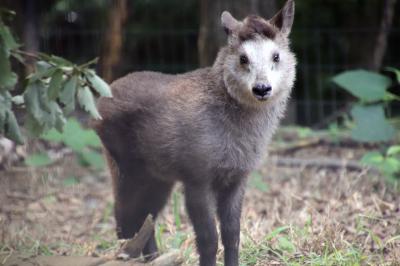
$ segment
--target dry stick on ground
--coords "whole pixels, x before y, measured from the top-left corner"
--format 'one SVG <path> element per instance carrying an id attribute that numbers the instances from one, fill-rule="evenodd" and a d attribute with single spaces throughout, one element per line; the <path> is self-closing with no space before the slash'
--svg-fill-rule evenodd
<path id="1" fill-rule="evenodd" d="M 129 240 L 123 245 L 118 253 L 117 257 L 120 258 L 125 258 L 127 254 L 129 258 L 134 258 L 139 257 L 145 245 L 154 231 L 154 223 L 152 215 L 148 215 L 138 233 L 135 234 L 133 238 Z"/>
<path id="2" fill-rule="evenodd" d="M 322 140 L 318 138 L 313 138 L 311 139 L 307 139 L 301 140 L 297 142 L 288 144 L 283 147 L 279 147 L 271 149 L 270 152 L 271 153 L 279 153 L 277 154 L 286 153 L 291 153 L 301 149 L 308 148 L 316 146 L 320 144 Z"/>
<path id="3" fill-rule="evenodd" d="M 179 251 L 177 250 L 176 250 L 168 253 L 164 254 L 157 258 L 152 262 L 151 261 L 150 266 L 167 266 L 180 265 L 183 263 L 183 259 L 181 256 Z"/>
<path id="4" fill-rule="evenodd" d="M 356 171 L 363 171 L 367 170 L 375 174 L 379 174 L 379 172 L 376 168 L 367 167 L 354 160 L 346 160 L 334 158 L 317 158 L 305 159 L 299 158 L 277 157 L 270 158 L 279 166 L 286 167 L 318 167 L 323 168 L 338 169 L 345 168 L 349 170 Z"/>
<path id="5" fill-rule="evenodd" d="M 304 149 L 311 148 L 317 146 L 330 146 L 339 147 L 354 148 L 358 148 L 362 147 L 368 149 L 375 149 L 380 147 L 380 145 L 385 144 L 389 145 L 389 142 L 385 143 L 367 143 L 369 142 L 361 143 L 356 141 L 350 138 L 342 136 L 340 141 L 336 142 L 331 139 L 328 134 L 320 133 L 317 138 L 304 139 L 281 146 L 276 147 L 269 150 L 270 153 L 282 155 L 285 154 L 290 154 L 299 150 Z"/>

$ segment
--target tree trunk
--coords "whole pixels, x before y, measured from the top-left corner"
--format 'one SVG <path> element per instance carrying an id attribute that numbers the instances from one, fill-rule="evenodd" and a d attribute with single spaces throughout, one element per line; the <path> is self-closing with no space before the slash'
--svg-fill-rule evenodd
<path id="1" fill-rule="evenodd" d="M 385 0 L 383 8 L 383 14 L 379 31 L 377 36 L 373 53 L 371 65 L 371 69 L 377 71 L 382 67 L 383 60 L 386 52 L 388 35 L 389 35 L 393 22 L 396 0 Z"/>
<path id="2" fill-rule="evenodd" d="M 198 41 L 199 63 L 202 67 L 211 65 L 218 50 L 218 49 L 224 38 L 222 29 L 220 27 L 220 21 L 219 17 L 221 13 L 223 8 L 221 6 L 222 2 L 227 2 L 223 0 L 200 0 L 200 25 Z"/>
<path id="3" fill-rule="evenodd" d="M 242 19 L 249 14 L 258 14 L 267 19 L 271 18 L 277 10 L 276 0 L 229 0 L 200 0 L 200 27 L 198 40 L 199 62 L 202 67 L 211 65 L 214 61 L 219 49 L 226 41 L 226 36 L 220 25 L 220 16 L 223 11 L 226 10 L 232 13 L 232 15 L 238 19 Z"/>
<path id="4" fill-rule="evenodd" d="M 120 60 L 123 38 L 123 26 L 126 21 L 127 17 L 127 0 L 113 0 L 112 5 L 109 12 L 108 23 L 108 27 L 105 32 L 102 51 L 100 67 L 101 71 L 100 70 L 102 78 L 110 83 L 113 80 L 114 76 L 114 69 Z"/>
<path id="5" fill-rule="evenodd" d="M 24 1 L 23 10 L 24 21 L 23 24 L 23 36 L 24 50 L 29 53 L 36 54 L 39 50 L 39 43 L 38 22 L 36 6 L 35 1 L 26 0 L 28 1 Z M 31 58 L 27 58 L 25 71 L 27 75 L 32 72 L 34 68 L 34 60 Z"/>

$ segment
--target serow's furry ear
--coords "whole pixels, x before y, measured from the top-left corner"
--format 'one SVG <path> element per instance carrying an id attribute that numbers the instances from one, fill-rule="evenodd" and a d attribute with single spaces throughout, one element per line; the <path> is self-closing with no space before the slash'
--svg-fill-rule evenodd
<path id="1" fill-rule="evenodd" d="M 221 24 L 224 29 L 225 32 L 229 35 L 234 31 L 237 29 L 240 24 L 228 11 L 224 11 L 221 16 Z"/>
<path id="2" fill-rule="evenodd" d="M 283 34 L 288 35 L 290 34 L 294 19 L 295 9 L 295 5 L 294 0 L 288 0 L 283 8 L 271 19 L 270 18 L 270 23 L 276 26 Z"/>

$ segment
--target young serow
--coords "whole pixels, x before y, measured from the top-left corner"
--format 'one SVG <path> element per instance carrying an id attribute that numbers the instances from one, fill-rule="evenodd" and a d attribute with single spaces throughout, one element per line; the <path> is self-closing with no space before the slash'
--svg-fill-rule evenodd
<path id="1" fill-rule="evenodd" d="M 295 77 L 296 59 L 290 50 L 288 36 L 291 30 L 294 16 L 294 0 L 288 0 L 282 10 L 269 20 L 253 15 L 239 22 L 226 11 L 221 16 L 222 25 L 228 36 L 227 45 L 220 50 L 213 66 L 178 75 L 169 75 L 152 72 L 135 72 L 112 83 L 113 98 L 100 98 L 98 107 L 103 119 L 94 125 L 102 141 L 112 176 L 115 199 L 115 212 L 118 238 L 131 238 L 138 230 L 149 213 L 156 217 L 166 203 L 175 182 L 181 182 L 184 188 L 186 207 L 196 235 L 196 240 L 201 266 L 215 266 L 218 241 L 215 213 L 219 219 L 226 266 L 238 265 L 238 259 L 241 207 L 247 175 L 258 166 L 266 150 L 267 145 L 283 114 Z M 150 257 L 158 252 L 153 234 L 145 246 L 142 254 Z"/>

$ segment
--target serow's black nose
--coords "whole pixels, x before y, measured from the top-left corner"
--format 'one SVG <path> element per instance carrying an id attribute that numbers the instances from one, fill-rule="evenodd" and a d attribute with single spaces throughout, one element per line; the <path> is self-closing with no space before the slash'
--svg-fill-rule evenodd
<path id="1" fill-rule="evenodd" d="M 253 93 L 259 98 L 264 98 L 265 96 L 269 96 L 272 90 L 272 87 L 270 85 L 258 84 L 253 87 Z"/>

